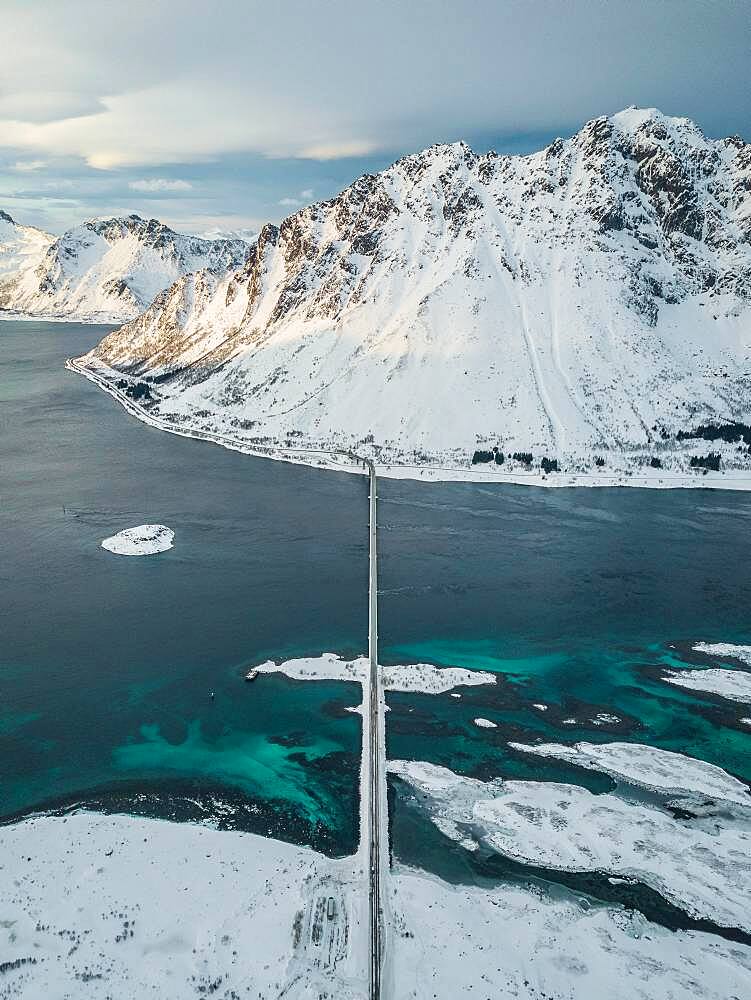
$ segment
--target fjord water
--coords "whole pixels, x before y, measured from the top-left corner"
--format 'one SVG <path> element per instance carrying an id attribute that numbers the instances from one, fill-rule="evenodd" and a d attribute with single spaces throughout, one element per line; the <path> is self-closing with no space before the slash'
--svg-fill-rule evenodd
<path id="1" fill-rule="evenodd" d="M 6 816 L 68 798 L 101 798 L 103 790 L 128 807 L 151 807 L 152 800 L 180 788 L 180 802 L 169 807 L 179 815 L 200 815 L 226 793 L 252 801 L 254 809 L 241 811 L 243 825 L 308 841 L 335 851 L 352 849 L 356 834 L 360 718 L 342 709 L 360 701 L 356 685 L 296 684 L 277 674 L 246 685 L 241 676 L 254 661 L 329 650 L 362 651 L 367 642 L 367 487 L 362 477 L 323 474 L 274 462 L 249 460 L 238 453 L 156 431 L 138 422 L 87 381 L 64 370 L 64 360 L 94 346 L 105 330 L 76 324 L 0 323 L 0 438 L 2 562 L 0 749 L 0 812 Z M 101 550 L 100 540 L 123 528 L 147 522 L 164 523 L 175 531 L 175 548 L 159 556 L 133 559 Z"/>
<path id="2" fill-rule="evenodd" d="M 249 458 L 208 444 L 165 434 L 141 424 L 88 382 L 63 370 L 64 357 L 80 354 L 100 339 L 104 329 L 68 324 L 0 323 L 0 506 L 2 603 L 0 610 L 0 816 L 72 801 L 222 822 L 314 844 L 335 853 L 350 850 L 356 840 L 359 716 L 344 710 L 360 700 L 354 685 L 292 682 L 276 674 L 244 685 L 243 671 L 258 660 L 324 652 L 362 653 L 367 641 L 367 484 L 363 478 Z M 664 666 L 713 662 L 689 651 L 696 640 L 749 642 L 751 497 L 744 493 L 704 491 L 560 490 L 477 484 L 427 484 L 381 480 L 379 516 L 381 660 L 392 663 L 422 661 L 492 670 L 499 684 L 461 690 L 461 697 L 390 694 L 387 721 L 388 755 L 433 761 L 481 778 L 503 775 L 578 781 L 598 790 L 610 779 L 508 750 L 507 741 L 635 740 L 693 754 L 751 778 L 751 741 L 742 706 L 676 688 L 662 681 Z M 143 522 L 160 522 L 175 530 L 175 549 L 152 558 L 122 558 L 100 549 L 101 538 Z M 472 721 L 481 715 L 497 723 L 497 729 L 478 729 Z"/>

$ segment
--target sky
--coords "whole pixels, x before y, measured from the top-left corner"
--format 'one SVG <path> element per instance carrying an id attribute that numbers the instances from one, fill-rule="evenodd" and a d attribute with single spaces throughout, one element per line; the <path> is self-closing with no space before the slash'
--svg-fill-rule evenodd
<path id="1" fill-rule="evenodd" d="M 17 220 L 57 233 L 87 218 L 133 213 L 159 218 L 183 232 L 257 230 L 265 221 L 278 221 L 304 204 L 333 195 L 361 174 L 382 169 L 398 157 L 431 144 L 464 139 L 478 151 L 529 152 L 576 131 L 588 119 L 635 104 L 694 119 L 710 137 L 738 133 L 751 142 L 751 0 L 271 0 L 95 0 L 0 0 L 0 206 Z"/>

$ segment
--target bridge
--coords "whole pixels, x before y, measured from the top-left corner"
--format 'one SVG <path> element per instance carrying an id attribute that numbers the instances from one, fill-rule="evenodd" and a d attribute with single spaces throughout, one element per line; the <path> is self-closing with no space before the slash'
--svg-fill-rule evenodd
<path id="1" fill-rule="evenodd" d="M 382 819 L 381 810 L 382 780 L 381 767 L 382 753 L 381 742 L 383 738 L 380 688 L 378 668 L 377 593 L 377 478 L 373 461 L 365 460 L 369 475 L 369 666 L 368 680 L 369 752 L 368 772 L 369 776 L 369 939 L 370 946 L 369 967 L 369 1000 L 381 1000 L 381 973 L 383 953 L 383 918 L 381 862 L 381 832 Z"/>

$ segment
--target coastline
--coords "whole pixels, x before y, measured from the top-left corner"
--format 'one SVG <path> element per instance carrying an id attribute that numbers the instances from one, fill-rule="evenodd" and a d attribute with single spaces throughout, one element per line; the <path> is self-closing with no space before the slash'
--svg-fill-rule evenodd
<path id="1" fill-rule="evenodd" d="M 538 470 L 505 472 L 497 466 L 481 469 L 475 466 L 462 468 L 428 464 L 378 464 L 378 475 L 383 478 L 424 482 L 454 482 L 515 485 L 556 489 L 569 488 L 706 489 L 736 491 L 751 491 L 751 470 L 735 469 L 697 474 L 659 469 L 628 473 L 563 472 L 546 474 Z M 205 441 L 254 457 L 362 475 L 366 474 L 363 466 L 334 457 L 345 453 L 313 449 L 253 446 L 242 440 L 223 433 L 199 430 L 182 425 L 178 426 L 154 416 L 119 390 L 108 377 L 80 363 L 79 359 L 67 358 L 65 364 L 66 369 L 87 379 L 112 397 L 134 417 L 157 429 L 180 436 Z"/>

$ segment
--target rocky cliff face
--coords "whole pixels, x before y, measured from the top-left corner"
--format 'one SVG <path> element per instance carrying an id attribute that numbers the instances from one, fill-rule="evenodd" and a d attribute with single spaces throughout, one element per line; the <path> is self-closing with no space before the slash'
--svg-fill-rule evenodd
<path id="1" fill-rule="evenodd" d="M 156 220 L 145 220 L 136 215 L 126 217 L 86 222 L 55 240 L 50 237 L 43 253 L 7 275 L 0 292 L 0 307 L 34 315 L 107 322 L 122 322 L 133 318 L 147 308 L 156 296 L 187 271 L 204 268 L 219 274 L 242 263 L 249 246 L 239 239 L 210 240 L 179 234 Z"/>
<path id="2" fill-rule="evenodd" d="M 371 448 L 388 461 L 465 463 L 476 447 L 556 456 L 568 467 L 583 467 L 600 451 L 625 456 L 671 451 L 678 431 L 712 422 L 749 421 L 751 406 L 751 147 L 738 138 L 707 140 L 693 123 L 651 110 L 629 110 L 587 123 L 579 133 L 528 157 L 476 154 L 463 143 L 431 148 L 401 160 L 379 175 L 365 175 L 336 197 L 263 228 L 244 265 L 224 276 L 206 271 L 182 277 L 135 321 L 112 334 L 86 359 L 86 364 L 153 380 L 159 391 L 155 408 L 166 420 L 231 433 L 250 442 Z"/>

